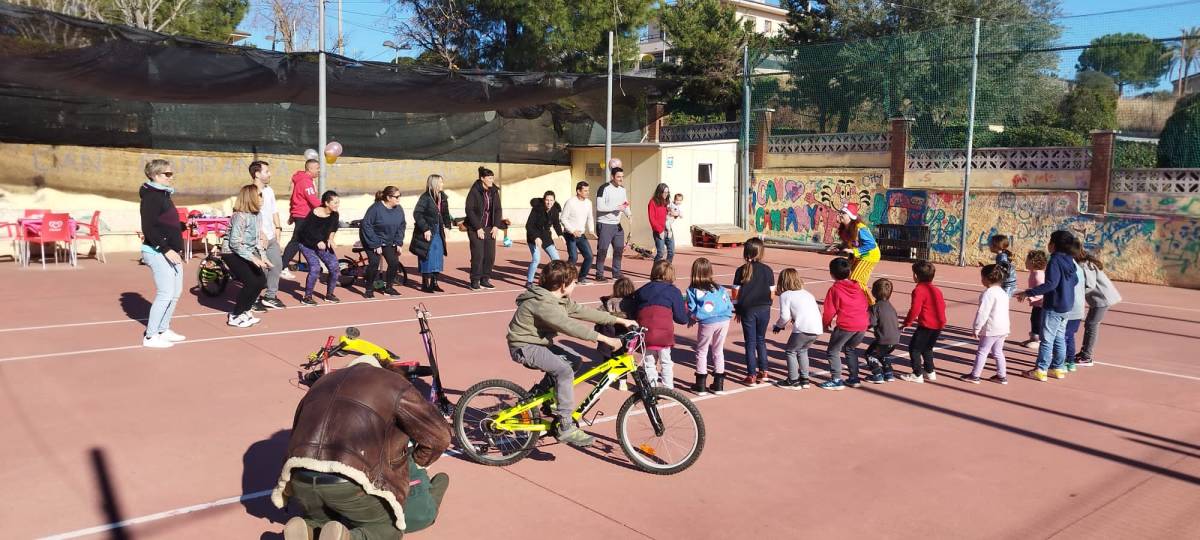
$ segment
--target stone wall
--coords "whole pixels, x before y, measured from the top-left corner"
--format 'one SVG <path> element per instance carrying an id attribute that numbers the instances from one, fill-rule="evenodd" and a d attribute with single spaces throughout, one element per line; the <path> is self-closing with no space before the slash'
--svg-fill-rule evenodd
<path id="1" fill-rule="evenodd" d="M 887 169 L 822 169 L 767 169 L 755 171 L 749 198 L 749 224 L 755 232 L 803 242 L 828 243 L 836 238 L 837 212 L 846 202 L 857 202 L 864 217 L 872 223 L 881 222 L 886 205 L 884 194 L 887 187 L 889 173 Z"/>

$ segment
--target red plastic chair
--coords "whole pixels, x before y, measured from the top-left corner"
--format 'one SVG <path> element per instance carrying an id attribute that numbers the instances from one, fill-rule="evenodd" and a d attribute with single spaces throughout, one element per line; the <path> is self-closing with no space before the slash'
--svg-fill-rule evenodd
<path id="1" fill-rule="evenodd" d="M 12 237 L 14 256 L 18 263 L 28 260 L 28 243 L 25 238 L 25 228 L 18 223 L 12 223 L 8 232 Z M 39 219 L 51 211 L 45 209 L 24 209 L 22 219 Z"/>
<path id="2" fill-rule="evenodd" d="M 58 263 L 58 242 L 63 242 L 69 244 L 69 261 L 73 267 L 77 264 L 75 245 L 75 232 L 70 223 L 71 219 L 68 213 L 46 213 L 42 217 L 40 226 L 35 230 L 29 228 L 24 232 L 26 244 L 38 242 L 40 246 L 42 266 L 44 270 L 46 266 L 44 252 L 46 243 L 51 243 L 54 251 L 55 262 Z M 26 266 L 28 263 L 28 257 L 26 257 Z"/>
<path id="3" fill-rule="evenodd" d="M 97 258 L 102 262 L 106 263 L 106 261 L 101 242 L 99 225 L 100 221 L 100 211 L 95 211 L 89 223 L 77 223 L 76 240 L 88 240 L 92 241 L 97 253 Z"/>
<path id="4" fill-rule="evenodd" d="M 42 217 L 46 214 L 51 212 L 47 209 L 25 209 L 23 217 L 33 219 Z"/>

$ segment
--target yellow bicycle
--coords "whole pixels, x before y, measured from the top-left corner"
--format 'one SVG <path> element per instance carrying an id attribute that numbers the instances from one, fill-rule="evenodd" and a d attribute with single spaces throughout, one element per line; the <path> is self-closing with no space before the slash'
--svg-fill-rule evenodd
<path id="1" fill-rule="evenodd" d="M 574 386 L 596 378 L 596 385 L 573 412 L 573 419 L 593 425 L 604 412 L 598 412 L 589 420 L 586 415 L 606 390 L 630 373 L 634 381 L 633 393 L 622 405 L 616 419 L 616 429 L 621 448 L 634 466 L 649 473 L 666 475 L 680 472 L 691 466 L 699 457 L 705 444 L 705 427 L 700 411 L 690 399 L 676 390 L 650 386 L 647 375 L 634 358 L 644 355 L 644 330 L 638 328 L 621 337 L 623 345 L 612 357 L 575 378 Z M 464 454 L 477 463 L 494 466 L 507 466 L 524 458 L 532 452 L 538 440 L 555 429 L 554 414 L 555 392 L 548 376 L 528 391 L 513 382 L 497 379 L 483 381 L 466 390 L 456 405 L 453 420 L 455 435 Z"/>

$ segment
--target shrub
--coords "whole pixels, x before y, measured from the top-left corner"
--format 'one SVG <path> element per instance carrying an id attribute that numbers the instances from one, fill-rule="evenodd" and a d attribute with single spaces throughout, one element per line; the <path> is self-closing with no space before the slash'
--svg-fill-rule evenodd
<path id="1" fill-rule="evenodd" d="M 1200 95 L 1194 95 L 1179 101 L 1175 111 L 1167 121 L 1160 136 L 1157 157 L 1157 166 L 1165 168 L 1200 168 Z"/>
<path id="2" fill-rule="evenodd" d="M 1081 146 L 1085 146 L 1086 142 L 1080 134 L 1065 129 L 1047 126 L 1019 126 L 1007 130 L 998 136 L 996 142 L 998 146 L 1011 147 Z"/>
<path id="3" fill-rule="evenodd" d="M 1114 168 L 1120 169 L 1143 168 L 1155 168 L 1157 161 L 1157 145 L 1153 143 L 1145 143 L 1129 141 L 1116 141 L 1114 152 Z"/>

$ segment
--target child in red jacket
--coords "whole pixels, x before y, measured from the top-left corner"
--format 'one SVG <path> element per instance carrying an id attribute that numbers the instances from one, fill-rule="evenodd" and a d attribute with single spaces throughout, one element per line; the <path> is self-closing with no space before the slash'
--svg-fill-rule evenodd
<path id="1" fill-rule="evenodd" d="M 912 265 L 914 278 L 917 284 L 912 293 L 910 309 L 901 327 L 907 327 L 916 322 L 917 327 L 912 336 L 908 347 L 913 373 L 901 377 L 908 382 L 921 383 L 925 380 L 932 382 L 936 380 L 933 352 L 936 342 L 946 324 L 946 308 L 942 291 L 932 283 L 936 270 L 935 266 L 927 261 L 918 261 Z"/>
<path id="2" fill-rule="evenodd" d="M 674 324 L 688 324 L 689 318 L 682 292 L 674 285 L 675 271 L 671 263 L 665 260 L 659 260 L 653 264 L 650 275 L 651 281 L 636 291 L 635 301 L 638 324 L 646 329 L 644 365 L 651 383 L 655 386 L 674 388 L 673 365 L 671 351 L 675 344 Z M 661 369 L 661 379 L 655 367 L 656 358 Z"/>
<path id="3" fill-rule="evenodd" d="M 842 390 L 846 385 L 856 389 L 860 385 L 857 347 L 862 340 L 869 323 L 868 306 L 868 299 L 858 283 L 849 279 L 851 272 L 851 264 L 847 258 L 839 257 L 832 260 L 829 265 L 830 274 L 835 281 L 828 291 L 824 301 L 822 319 L 824 327 L 829 328 L 831 332 L 827 352 L 830 365 L 830 380 L 818 386 L 827 390 Z M 841 377 L 842 357 L 843 349 L 849 374 L 844 386 Z"/>

